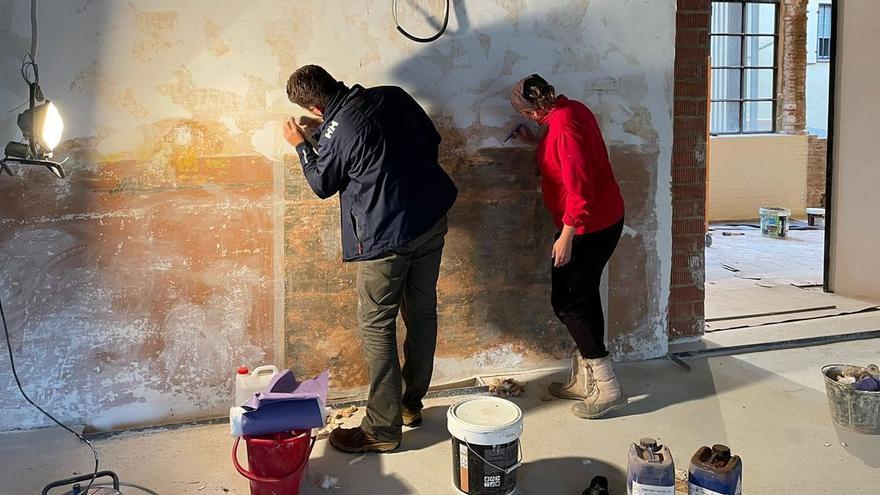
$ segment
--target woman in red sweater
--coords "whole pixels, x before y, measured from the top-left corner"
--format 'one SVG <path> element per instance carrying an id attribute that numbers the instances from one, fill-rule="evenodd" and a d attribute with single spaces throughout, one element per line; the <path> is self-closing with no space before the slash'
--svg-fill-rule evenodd
<path id="1" fill-rule="evenodd" d="M 595 116 L 584 104 L 556 94 L 554 88 L 539 75 L 534 74 L 516 83 L 510 94 L 511 105 L 522 115 L 546 127 L 542 137 L 537 137 L 525 125 L 518 128 L 515 135 L 525 142 L 537 145 L 536 160 L 542 175 L 542 189 L 544 201 L 559 230 L 551 251 L 552 306 L 559 319 L 567 328 L 577 346 L 578 354 L 573 361 L 568 383 L 550 383 L 549 391 L 559 398 L 580 400 L 571 409 L 579 417 L 593 419 L 627 403 L 618 385 L 604 341 L 604 320 L 600 289 L 601 276 L 621 236 L 624 214 L 624 203 L 610 165 L 605 143 Z"/>

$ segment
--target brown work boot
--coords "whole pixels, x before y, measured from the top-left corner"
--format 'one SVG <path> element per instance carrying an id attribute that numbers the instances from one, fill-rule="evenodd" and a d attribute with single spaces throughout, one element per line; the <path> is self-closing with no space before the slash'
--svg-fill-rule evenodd
<path id="1" fill-rule="evenodd" d="M 332 431 L 329 436 L 329 441 L 331 445 L 341 451 L 351 453 L 380 452 L 378 453 L 390 452 L 397 449 L 401 441 L 382 441 L 375 438 L 368 434 L 360 427 L 356 427 L 348 429 L 338 428 Z"/>
<path id="2" fill-rule="evenodd" d="M 404 426 L 414 428 L 422 425 L 422 415 L 420 410 L 410 410 L 406 408 L 402 408 L 402 421 Z"/>
<path id="3" fill-rule="evenodd" d="M 576 352 L 576 356 L 572 358 L 572 362 L 567 383 L 555 382 L 551 382 L 548 387 L 549 393 L 558 398 L 572 400 L 583 400 L 587 398 L 594 387 L 594 381 L 585 359 Z"/>
<path id="4" fill-rule="evenodd" d="M 588 359 L 587 363 L 591 369 L 595 383 L 590 395 L 584 400 L 573 405 L 571 410 L 574 415 L 587 419 L 596 419 L 600 418 L 612 410 L 626 405 L 629 401 L 622 394 L 613 369 L 610 357 L 598 359 Z"/>

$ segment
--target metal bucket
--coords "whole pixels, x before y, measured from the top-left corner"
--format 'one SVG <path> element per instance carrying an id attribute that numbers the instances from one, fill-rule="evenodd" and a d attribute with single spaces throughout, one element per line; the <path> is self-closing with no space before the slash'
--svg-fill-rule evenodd
<path id="1" fill-rule="evenodd" d="M 869 392 L 856 390 L 848 386 L 837 382 L 836 378 L 847 365 L 828 365 L 822 368 L 830 410 L 833 422 L 842 428 L 858 433 L 876 435 L 880 434 L 880 392 Z"/>

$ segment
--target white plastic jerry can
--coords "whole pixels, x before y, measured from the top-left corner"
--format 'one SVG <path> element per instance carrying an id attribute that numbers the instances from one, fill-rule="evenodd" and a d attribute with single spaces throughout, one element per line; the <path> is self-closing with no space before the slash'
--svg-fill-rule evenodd
<path id="1" fill-rule="evenodd" d="M 278 368 L 273 365 L 266 365 L 257 367 L 251 372 L 245 365 L 238 368 L 235 380 L 235 405 L 239 406 L 251 398 L 256 393 L 264 391 L 272 379 L 275 374 L 279 372 Z"/>

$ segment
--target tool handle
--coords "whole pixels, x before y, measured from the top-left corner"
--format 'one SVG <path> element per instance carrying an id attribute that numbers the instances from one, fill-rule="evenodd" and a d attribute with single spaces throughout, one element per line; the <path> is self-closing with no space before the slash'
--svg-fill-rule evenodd
<path id="1" fill-rule="evenodd" d="M 265 374 L 269 374 L 270 371 L 273 374 L 278 373 L 278 368 L 273 365 L 265 365 L 255 368 L 250 374 L 254 376 Z"/>

